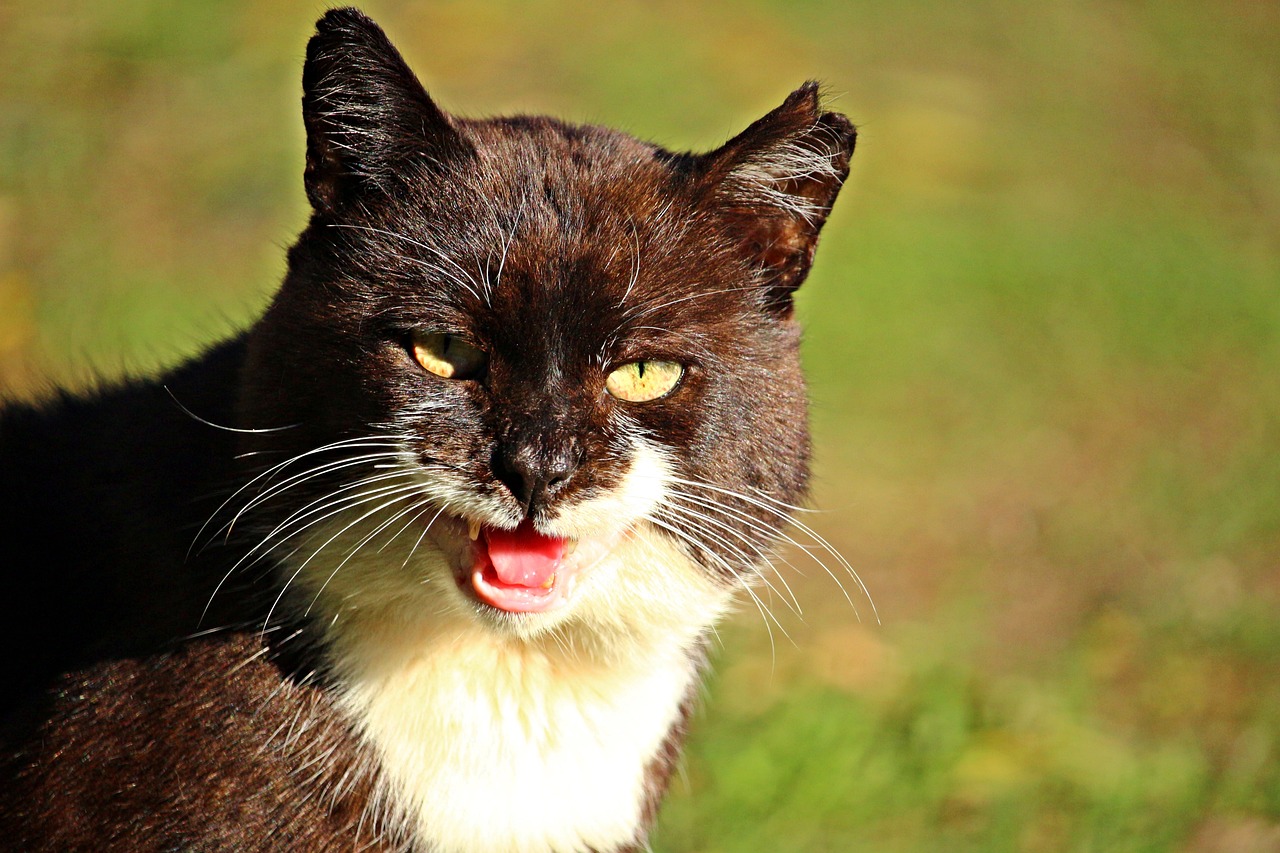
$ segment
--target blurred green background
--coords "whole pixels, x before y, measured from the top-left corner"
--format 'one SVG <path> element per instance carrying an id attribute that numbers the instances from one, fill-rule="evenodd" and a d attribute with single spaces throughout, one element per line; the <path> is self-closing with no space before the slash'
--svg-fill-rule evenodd
<path id="1" fill-rule="evenodd" d="M 677 148 L 712 148 L 814 76 L 862 129 L 851 178 L 825 233 L 816 270 L 802 293 L 817 442 L 816 512 L 806 518 L 855 564 L 877 602 L 880 624 L 849 582 L 861 621 L 819 566 L 797 553 L 785 569 L 805 616 L 774 600 L 775 626 L 750 607 L 722 634 L 717 673 L 655 841 L 657 851 L 1280 851 L 1280 5 L 1273 2 L 893 2 L 386 2 L 367 3 L 445 108 L 471 116 L 524 110 L 613 125 Z M 284 248 L 305 222 L 298 80 L 305 41 L 321 5 L 287 0 L 197 2 L 6 0 L 0 6 L 0 383 L 10 394 L 156 368 L 251 320 L 280 278 Z"/>

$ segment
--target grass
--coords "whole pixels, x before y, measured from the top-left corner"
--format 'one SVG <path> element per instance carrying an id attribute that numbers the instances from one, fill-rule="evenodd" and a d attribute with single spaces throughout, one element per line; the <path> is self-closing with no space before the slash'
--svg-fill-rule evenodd
<path id="1" fill-rule="evenodd" d="M 881 621 L 858 599 L 861 622 L 818 569 L 795 555 L 804 621 L 776 609 L 790 639 L 749 610 L 723 632 L 717 672 L 657 836 L 658 851 L 1247 851 L 1280 849 L 1280 190 L 1278 14 L 1273 4 L 924 2 L 579 3 L 370 3 L 445 105 L 472 113 L 543 111 L 624 127 L 680 148 L 715 146 L 808 77 L 821 77 L 862 130 L 853 172 L 802 296 L 817 442 L 816 524 L 858 568 L 876 598 Z M 283 0 L 192 5 L 11 1 L 0 14 L 0 383 L 23 391 L 51 377 L 81 381 L 90 362 L 111 373 L 164 363 L 254 316 L 280 276 L 283 247 L 304 222 L 296 74 L 315 7 Z"/>

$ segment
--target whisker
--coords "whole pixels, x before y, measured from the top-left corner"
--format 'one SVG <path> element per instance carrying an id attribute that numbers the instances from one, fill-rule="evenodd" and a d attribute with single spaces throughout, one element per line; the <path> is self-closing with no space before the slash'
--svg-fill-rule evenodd
<path id="1" fill-rule="evenodd" d="M 308 616 L 328 585 L 343 567 L 376 535 L 405 514 L 412 511 L 419 506 L 415 503 L 408 508 L 392 516 L 389 520 L 385 521 L 351 547 L 345 557 L 337 564 L 317 591 L 303 614 L 304 618 Z M 299 566 L 297 571 L 301 572 L 309 562 L 331 543 L 352 527 L 369 517 L 403 500 L 423 496 L 421 486 L 415 491 L 397 496 L 367 512 L 338 531 Z"/>
<path id="2" fill-rule="evenodd" d="M 651 513 L 647 518 L 649 522 L 660 528 L 668 531 L 678 539 L 687 543 L 706 555 L 723 568 L 728 575 L 746 592 L 762 615 L 773 648 L 774 641 L 771 623 L 790 641 L 794 642 L 782 624 L 767 606 L 763 602 L 746 581 L 730 564 L 713 551 L 709 550 L 690 533 L 679 526 L 679 520 L 668 515 Z"/>
<path id="3" fill-rule="evenodd" d="M 440 273 L 468 291 L 479 301 L 484 302 L 477 289 L 482 286 L 471 278 L 470 274 L 443 250 L 433 245 L 414 239 L 403 234 L 374 227 L 342 223 L 331 223 L 329 227 L 349 229 L 370 232 L 400 240 L 431 253 L 457 270 L 457 275 L 441 267 L 429 264 L 418 258 L 405 257 L 404 259 Z"/>
<path id="4" fill-rule="evenodd" d="M 273 540 L 281 537 L 285 530 L 308 516 L 320 514 L 288 535 L 295 536 L 330 517 L 371 500 L 375 500 L 393 490 L 404 486 L 385 487 L 335 500 L 332 492 L 297 511 L 278 524 L 237 560 L 224 574 L 210 595 L 201 616 L 203 620 L 217 595 L 228 580 L 238 571 L 261 560 L 277 545 Z M 413 472 L 404 472 L 399 476 L 408 476 Z M 358 488 L 365 484 L 357 483 L 354 487 Z"/>
<path id="5" fill-rule="evenodd" d="M 382 459 L 391 460 L 398 459 L 398 454 L 379 453 L 362 455 L 358 457 L 344 458 L 310 468 L 284 479 L 257 495 L 237 511 L 230 521 L 219 530 L 229 537 L 233 528 L 245 514 L 288 491 L 321 477 L 346 468 L 363 466 L 373 461 Z M 351 483 L 341 489 L 351 488 Z"/>
<path id="6" fill-rule="evenodd" d="M 686 295 L 653 306 L 637 306 L 644 308 L 636 313 L 630 313 L 629 318 L 638 320 L 651 315 L 664 308 L 681 303 L 697 299 L 706 298 L 727 293 L 752 291 L 758 288 L 754 286 L 743 286 L 700 292 Z"/>
<path id="7" fill-rule="evenodd" d="M 669 500 L 690 502 L 707 509 L 724 513 L 740 521 L 769 539 L 779 539 L 796 547 L 820 565 L 838 586 L 856 613 L 857 610 L 840 580 L 824 565 L 822 560 L 812 553 L 783 529 L 771 526 L 721 501 L 699 497 L 683 492 L 668 489 L 666 496 Z M 803 574 L 794 564 L 781 555 L 773 555 L 799 574 Z M 707 520 L 729 529 L 734 529 L 722 520 L 708 516 Z M 783 574 L 777 573 L 778 578 L 791 593 L 790 587 Z M 761 555 L 772 566 L 772 558 Z"/>
<path id="8" fill-rule="evenodd" d="M 442 504 L 435 515 L 423 528 L 417 539 L 402 564 L 401 568 L 407 567 L 427 533 L 435 522 L 445 510 L 448 504 Z M 415 516 L 410 522 L 414 521 L 419 516 Z"/>
<path id="9" fill-rule="evenodd" d="M 288 589 L 310 562 L 330 544 L 352 527 L 384 508 L 408 497 L 421 487 L 415 483 L 405 486 L 393 488 L 389 491 L 407 492 L 381 504 L 377 507 L 364 513 L 344 526 L 313 551 L 294 571 L 281 587 L 277 596 L 270 608 L 264 621 L 264 626 L 270 623 L 271 617 Z M 372 497 L 366 497 L 356 503 L 329 514 L 327 517 L 353 509 L 361 504 L 371 502 L 387 495 L 388 490 L 381 490 L 382 494 Z M 338 569 L 335 569 L 326 580 L 320 591 L 328 584 Z M 339 570 L 351 558 L 350 554 L 338 565 Z M 314 526 L 315 522 L 311 522 L 307 526 Z"/>
<path id="10" fill-rule="evenodd" d="M 196 414 L 181 402 L 167 384 L 160 385 L 180 410 L 185 414 L 198 422 L 217 429 L 233 433 L 248 434 L 253 434 L 275 432 L 295 428 L 301 424 L 292 424 L 280 427 L 249 429 L 232 427 L 215 423 Z"/>
<path id="11" fill-rule="evenodd" d="M 501 285 L 502 277 L 510 248 L 515 238 L 526 211 L 527 207 L 526 203 L 522 203 L 517 210 L 516 219 L 508 236 L 503 245 L 498 267 L 496 274 L 494 286 L 499 288 Z"/>
<path id="12" fill-rule="evenodd" d="M 759 562 L 773 568 L 772 560 L 754 543 L 730 525 L 703 513 L 684 507 L 672 507 L 679 510 L 679 517 L 688 516 L 717 527 L 740 540 L 758 556 Z M 799 617 L 803 616 L 799 603 L 787 585 L 789 598 L 781 594 L 763 573 L 758 571 L 755 576 L 779 596 L 792 612 Z M 753 562 L 738 548 L 717 534 L 704 529 L 703 533 L 722 545 L 749 564 Z M 775 570 L 776 574 L 786 587 L 785 581 Z"/>
<path id="13" fill-rule="evenodd" d="M 378 442 L 365 445 L 359 443 L 370 442 L 367 437 L 357 439 L 348 439 L 323 445 L 298 454 L 263 471 L 246 482 L 238 488 L 217 507 L 196 534 L 188 551 L 188 558 L 208 525 L 239 495 L 254 484 L 265 477 L 270 483 L 270 477 L 285 467 L 311 455 L 349 446 L 397 446 L 388 442 Z"/>
<path id="14" fill-rule="evenodd" d="M 272 539 L 285 539 L 293 536 L 352 507 L 397 490 L 417 487 L 416 482 L 405 485 L 385 485 L 363 491 L 356 491 L 375 482 L 384 482 L 389 479 L 398 479 L 412 476 L 412 472 L 405 471 L 368 478 L 353 484 L 345 485 L 295 511 L 279 523 L 258 542 L 248 553 L 251 554 L 270 545 Z M 335 497 L 342 492 L 355 492 L 341 497 Z M 288 529 L 297 527 L 286 536 L 282 536 Z M 297 524 L 309 518 L 300 528 Z"/>
<path id="15" fill-rule="evenodd" d="M 632 272 L 626 290 L 617 304 L 621 308 L 626 302 L 639 278 L 640 264 L 640 242 L 638 232 L 633 221 L 628 221 L 630 228 L 634 244 L 634 250 Z"/>
<path id="16" fill-rule="evenodd" d="M 791 524 L 816 543 L 836 560 L 855 582 L 872 607 L 873 615 L 878 625 L 880 621 L 875 603 L 868 589 L 855 569 L 843 555 L 813 528 L 796 519 L 787 512 L 771 504 L 782 504 L 771 499 L 771 503 L 734 491 L 703 482 L 671 476 L 669 482 L 703 489 L 735 498 L 758 508 Z M 809 553 L 802 545 L 791 540 L 796 545 Z M 816 562 L 826 568 L 822 561 L 815 558 Z"/>

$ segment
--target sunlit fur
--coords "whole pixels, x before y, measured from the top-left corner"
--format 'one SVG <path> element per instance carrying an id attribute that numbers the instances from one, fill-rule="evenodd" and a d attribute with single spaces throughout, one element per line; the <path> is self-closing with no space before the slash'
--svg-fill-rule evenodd
<path id="1" fill-rule="evenodd" d="M 385 791 L 368 823 L 458 853 L 609 849 L 634 841 L 647 798 L 646 775 L 694 687 L 702 634 L 728 607 L 732 588 L 712 577 L 646 521 L 665 496 L 669 469 L 656 449 L 637 444 L 628 476 L 615 491 L 561 511 L 554 530 L 576 536 L 617 532 L 622 536 L 604 559 L 589 570 L 567 615 L 510 617 L 501 625 L 459 590 L 444 554 L 388 521 L 408 512 L 400 503 L 372 513 L 354 508 L 316 526 L 285 561 L 300 592 L 293 600 L 314 604 L 312 613 L 324 625 L 343 705 L 381 761 Z"/>
<path id="2" fill-rule="evenodd" d="M 846 118 L 821 111 L 815 87 L 807 85 L 718 151 L 698 158 L 666 152 L 614 131 L 533 118 L 463 121 L 440 112 L 388 45 L 355 18 L 346 17 L 312 41 L 304 80 L 312 222 L 291 253 L 290 275 L 251 341 L 249 363 L 254 376 L 290 366 L 296 386 L 287 396 L 272 382 L 252 382 L 244 399 L 248 418 L 304 423 L 298 432 L 255 437 L 246 447 L 297 455 L 337 433 L 369 436 L 264 475 L 242 516 L 259 535 L 246 559 L 275 561 L 280 586 L 267 623 L 306 625 L 340 701 L 379 763 L 381 791 L 368 821 L 431 850 L 483 853 L 614 850 L 641 844 L 670 769 L 653 767 L 678 741 L 712 625 L 741 593 L 770 621 L 777 600 L 799 609 L 784 580 L 772 571 L 777 545 L 807 481 L 808 435 L 791 294 L 808 272 L 815 241 L 846 172 L 855 133 Z M 603 557 L 578 577 L 565 605 L 539 613 L 509 613 L 482 603 L 469 590 L 470 531 L 479 525 L 511 528 L 525 521 Z M 427 332 L 454 335 L 486 355 L 485 367 L 468 383 L 405 356 L 403 341 Z M 548 466 L 571 448 L 577 472 L 545 500 L 523 496 L 511 461 L 519 452 Z M 674 382 L 660 393 L 610 394 L 608 375 L 637 360 L 671 364 Z M 297 360 L 297 337 L 338 357 Z"/>
<path id="3" fill-rule="evenodd" d="M 428 853 L 627 853 L 642 849 L 676 762 L 714 625 L 737 595 L 752 601 L 768 625 L 778 604 L 798 609 L 775 548 L 790 538 L 834 578 L 851 569 L 816 532 L 787 523 L 808 490 L 810 445 L 793 294 L 808 276 L 820 233 L 847 173 L 857 133 L 847 117 L 823 110 L 816 84 L 807 83 L 714 152 L 676 153 L 613 130 L 536 116 L 458 119 L 439 109 L 380 29 L 356 9 L 326 12 L 307 48 L 302 87 L 310 222 L 289 251 L 288 275 L 263 316 L 244 334 L 159 379 L 41 412 L 6 413 L 0 479 L 9 484 L 8 537 L 56 554 L 21 601 L 43 602 L 32 614 L 14 613 L 11 646 L 37 635 L 63 642 L 16 674 L 47 724 L 29 734 L 6 804 L 49 803 L 23 821 L 32 838 L 91 832 L 127 847 L 175 849 L 352 849 L 363 845 Z M 610 393 L 608 376 L 635 362 L 666 366 L 672 384 Z M 539 585 L 495 598 L 489 572 L 544 559 Z M 110 781 L 69 795 L 88 755 L 105 755 Z M 91 670 L 58 693 L 39 694 L 50 680 L 80 665 Z M 72 488 L 35 482 L 54 464 Z M 421 345 L 456 338 L 467 358 Z M 494 560 L 504 538 L 529 547 Z M 175 766 L 183 798 L 168 797 Z M 27 492 L 57 496 L 27 507 Z"/>
<path id="4" fill-rule="evenodd" d="M 773 618 L 750 585 L 772 585 L 766 573 L 754 572 L 732 585 L 693 560 L 686 545 L 699 546 L 703 554 L 733 553 L 738 565 L 769 566 L 773 556 L 715 517 L 726 510 L 720 488 L 683 479 L 673 472 L 666 449 L 636 438 L 627 475 L 616 489 L 561 509 L 550 531 L 575 538 L 622 534 L 608 556 L 588 572 L 569 612 L 507 616 L 478 604 L 459 589 L 448 556 L 436 547 L 432 526 L 450 524 L 459 505 L 482 517 L 503 517 L 454 472 L 418 469 L 396 441 L 345 442 L 346 461 L 315 462 L 308 470 L 325 473 L 345 464 L 370 473 L 298 508 L 267 539 L 289 578 L 291 604 L 322 623 L 340 701 L 379 763 L 382 792 L 371 804 L 364 828 L 458 853 L 609 849 L 632 842 L 647 800 L 646 773 L 696 685 L 702 637 L 744 589 Z M 782 521 L 792 510 L 762 496 L 735 495 Z M 273 498 L 310 479 L 305 473 L 259 488 Z"/>

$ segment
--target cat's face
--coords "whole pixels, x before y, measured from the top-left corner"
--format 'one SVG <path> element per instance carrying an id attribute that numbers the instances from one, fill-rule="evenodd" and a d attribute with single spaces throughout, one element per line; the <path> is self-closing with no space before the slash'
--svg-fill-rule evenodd
<path id="1" fill-rule="evenodd" d="M 790 297 L 807 273 L 816 238 L 846 171 L 854 133 L 844 117 L 820 113 L 811 85 L 715 153 L 678 156 L 610 130 L 570 126 L 547 119 L 457 120 L 440 113 L 372 23 L 354 17 L 313 39 L 304 78 L 312 222 L 290 254 L 290 275 L 252 339 L 242 414 L 246 428 L 287 427 L 253 436 L 247 444 L 266 465 L 296 460 L 263 477 L 258 531 L 308 601 L 335 615 L 390 608 L 474 619 L 528 636 L 582 619 L 619 628 L 638 611 L 718 610 L 728 592 L 758 570 L 806 486 L 808 449 L 806 406 Z"/>

